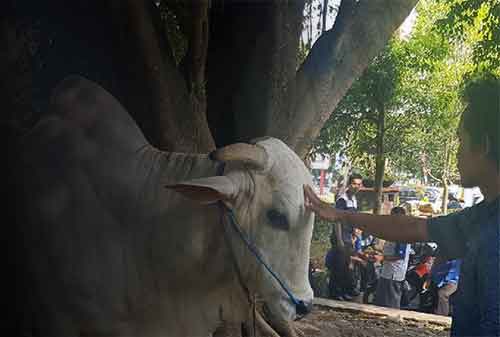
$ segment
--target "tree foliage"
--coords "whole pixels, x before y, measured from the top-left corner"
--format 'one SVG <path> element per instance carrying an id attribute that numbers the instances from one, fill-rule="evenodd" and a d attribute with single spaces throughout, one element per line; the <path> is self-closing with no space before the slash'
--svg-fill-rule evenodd
<path id="1" fill-rule="evenodd" d="M 395 152 L 402 140 L 404 126 L 409 122 L 409 116 L 401 111 L 401 82 L 402 70 L 400 50 L 395 47 L 397 40 L 392 40 L 389 44 L 374 60 L 359 79 L 355 82 L 349 91 L 334 111 L 330 119 L 326 123 L 315 143 L 314 151 L 323 153 L 338 154 L 343 158 L 348 157 L 354 166 L 358 168 L 364 176 L 371 177 L 375 171 L 375 156 L 377 151 L 378 121 L 378 113 L 383 110 L 385 114 L 384 130 L 385 129 L 384 153 L 390 154 Z"/>
<path id="2" fill-rule="evenodd" d="M 453 41 L 458 41 L 470 47 L 472 52 L 475 63 L 487 68 L 496 69 L 500 66 L 500 33 L 500 0 L 440 0 L 447 8 L 446 15 L 437 22 L 440 31 Z"/>
<path id="3" fill-rule="evenodd" d="M 315 151 L 331 154 L 339 154 L 351 161 L 368 176 L 375 173 L 375 131 L 370 106 L 374 97 L 391 87 L 395 88 L 388 103 L 389 111 L 386 122 L 386 139 L 384 148 L 387 158 L 387 172 L 390 178 L 419 178 L 434 184 L 446 184 L 459 181 L 456 166 L 456 154 L 458 143 L 456 132 L 463 107 L 459 94 L 462 82 L 466 75 L 478 68 L 495 67 L 499 58 L 495 56 L 500 40 L 496 32 L 499 26 L 493 27 L 492 23 L 496 22 L 498 3 L 473 1 L 431 0 L 421 0 L 417 8 L 418 17 L 409 39 L 394 37 L 388 47 L 367 69 L 344 98 L 325 125 L 315 143 Z M 387 72 L 379 71 L 384 54 L 393 57 L 394 72 L 399 76 L 387 76 Z M 461 33 L 454 37 L 450 36 L 455 33 Z M 480 32 L 479 27 L 486 27 Z"/>
<path id="4" fill-rule="evenodd" d="M 428 176 L 435 183 L 441 183 L 451 181 L 457 182 L 458 174 L 456 167 L 456 154 L 458 143 L 456 132 L 461 112 L 463 108 L 459 93 L 464 76 L 476 67 L 470 49 L 464 44 L 450 41 L 441 30 L 436 29 L 438 23 L 449 15 L 447 6 L 438 1 L 422 0 L 417 9 L 419 16 L 411 39 L 402 43 L 404 61 L 406 68 L 402 87 L 406 98 L 406 104 L 414 111 L 413 120 L 408 129 L 402 145 L 406 150 L 407 155 L 395 158 L 395 162 L 400 169 L 409 172 L 412 176 L 422 178 L 426 181 Z"/>

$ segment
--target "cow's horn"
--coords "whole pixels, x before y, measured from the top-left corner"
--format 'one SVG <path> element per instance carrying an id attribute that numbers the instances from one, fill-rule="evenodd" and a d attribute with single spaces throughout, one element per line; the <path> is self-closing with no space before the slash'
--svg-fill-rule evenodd
<path id="1" fill-rule="evenodd" d="M 269 158 L 267 153 L 263 147 L 256 145 L 249 144 L 245 143 L 235 143 L 216 150 L 210 154 L 210 158 L 228 163 L 232 162 L 237 163 L 242 163 L 246 165 L 250 166 L 259 170 L 266 170 L 269 165 Z"/>

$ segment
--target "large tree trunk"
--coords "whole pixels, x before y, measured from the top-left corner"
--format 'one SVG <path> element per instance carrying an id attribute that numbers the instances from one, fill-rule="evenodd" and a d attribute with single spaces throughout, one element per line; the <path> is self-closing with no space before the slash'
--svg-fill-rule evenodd
<path id="1" fill-rule="evenodd" d="M 217 0 L 213 2 L 211 16 L 210 41 L 208 53 L 208 117 L 219 146 L 236 141 L 246 141 L 252 138 L 271 135 L 270 130 L 276 122 L 275 115 L 286 109 L 286 100 L 295 76 L 297 67 L 297 53 L 304 5 L 304 1 L 264 1 L 242 2 Z"/>

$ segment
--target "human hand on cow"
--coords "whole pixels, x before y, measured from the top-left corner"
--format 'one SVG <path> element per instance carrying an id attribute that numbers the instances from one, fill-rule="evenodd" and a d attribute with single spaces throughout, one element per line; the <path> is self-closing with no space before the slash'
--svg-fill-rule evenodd
<path id="1" fill-rule="evenodd" d="M 326 220 L 333 221 L 339 220 L 340 214 L 342 212 L 336 209 L 329 204 L 319 199 L 320 198 L 316 195 L 311 186 L 307 185 L 303 185 L 304 195 L 304 205 L 306 209 L 314 212 L 320 217 Z"/>

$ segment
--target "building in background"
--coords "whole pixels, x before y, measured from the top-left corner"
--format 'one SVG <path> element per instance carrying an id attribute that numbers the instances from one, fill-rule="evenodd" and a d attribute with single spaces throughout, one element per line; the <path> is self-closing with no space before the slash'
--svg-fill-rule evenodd
<path id="1" fill-rule="evenodd" d="M 330 157 L 325 155 L 316 155 L 315 160 L 311 164 L 311 168 L 313 177 L 313 181 L 319 195 L 322 196 L 330 192 L 331 184 L 331 175 L 328 171 L 331 164 Z"/>

